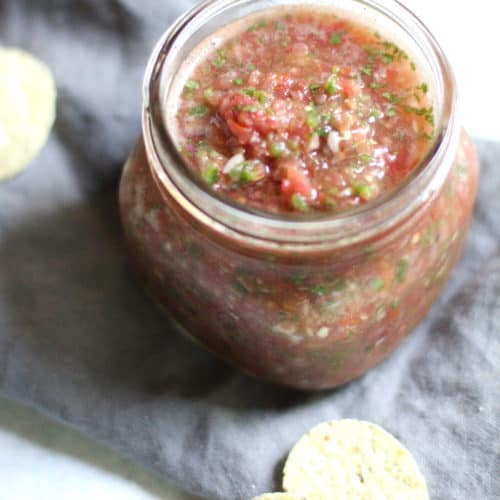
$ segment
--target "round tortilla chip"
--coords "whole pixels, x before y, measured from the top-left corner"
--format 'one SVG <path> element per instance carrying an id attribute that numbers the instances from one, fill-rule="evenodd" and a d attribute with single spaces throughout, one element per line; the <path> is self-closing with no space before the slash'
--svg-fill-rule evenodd
<path id="1" fill-rule="evenodd" d="M 304 497 L 299 497 L 290 493 L 287 493 L 278 492 L 274 493 L 266 493 L 257 497 L 256 497 L 251 500 L 308 500 Z"/>
<path id="2" fill-rule="evenodd" d="M 291 451 L 285 464 L 283 485 L 285 490 L 312 500 L 428 500 L 429 496 L 425 480 L 409 451 L 391 435 L 375 424 L 354 420 L 342 420 L 322 423 L 301 438 Z"/>
<path id="3" fill-rule="evenodd" d="M 42 63 L 26 52 L 16 49 L 0 48 L 0 180 L 10 178 L 22 171 L 38 154 L 46 142 L 54 122 L 56 109 L 56 89 L 54 79 L 49 69 Z"/>

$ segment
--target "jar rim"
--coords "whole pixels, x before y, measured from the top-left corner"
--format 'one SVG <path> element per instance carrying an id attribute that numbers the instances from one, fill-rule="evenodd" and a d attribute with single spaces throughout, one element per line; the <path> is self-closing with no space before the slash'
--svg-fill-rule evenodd
<path id="1" fill-rule="evenodd" d="M 271 251 L 278 249 L 328 249 L 344 247 L 374 238 L 407 220 L 419 207 L 442 187 L 453 161 L 448 152 L 456 150 L 460 133 L 457 118 L 457 87 L 450 64 L 439 44 L 427 27 L 414 13 L 397 0 L 350 0 L 350 4 L 361 4 L 388 18 L 410 35 L 432 66 L 433 71 L 439 78 L 437 91 L 442 99 L 439 114 L 435 116 L 435 139 L 427 155 L 403 182 L 388 192 L 361 206 L 336 213 L 322 213 L 313 218 L 296 218 L 257 211 L 232 202 L 216 194 L 192 174 L 178 151 L 159 105 L 163 102 L 162 76 L 170 54 L 178 48 L 178 36 L 192 28 L 197 20 L 220 14 L 225 10 L 247 3 L 252 0 L 205 0 L 177 19 L 160 39 L 151 56 L 145 76 L 143 91 L 143 136 L 153 176 L 162 194 L 167 193 L 196 220 L 227 238 Z M 280 5 L 293 7 L 293 3 L 285 0 Z"/>

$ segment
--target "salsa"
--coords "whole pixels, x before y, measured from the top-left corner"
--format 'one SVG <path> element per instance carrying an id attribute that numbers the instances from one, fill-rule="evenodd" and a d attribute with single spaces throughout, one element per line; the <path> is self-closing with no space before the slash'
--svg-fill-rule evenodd
<path id="1" fill-rule="evenodd" d="M 124 230 L 135 267 L 147 291 L 177 322 L 190 337 L 220 357 L 254 376 L 295 388 L 320 389 L 338 386 L 359 376 L 388 356 L 425 317 L 450 275 L 462 251 L 477 190 L 478 162 L 469 136 L 451 119 L 454 140 L 441 140 L 442 154 L 432 156 L 436 167 L 426 184 L 409 183 L 415 207 L 391 224 L 380 215 L 385 203 L 362 213 L 374 219 L 376 230 L 365 232 L 355 213 L 355 242 L 350 232 L 343 245 L 330 244 L 331 230 L 319 246 L 302 234 L 300 243 L 257 234 L 269 220 L 278 233 L 285 224 L 303 228 L 318 221 L 310 215 L 322 213 L 324 226 L 340 212 L 370 201 L 403 183 L 433 146 L 434 122 L 443 119 L 433 111 L 431 96 L 436 90 L 426 83 L 409 55 L 391 41 L 391 36 L 329 14 L 280 9 L 262 17 L 241 20 L 208 37 L 201 47 L 214 49 L 193 52 L 191 71 L 175 67 L 172 74 L 180 96 L 168 126 L 190 171 L 190 182 L 205 183 L 200 197 L 175 185 L 176 174 L 185 167 L 174 154 L 158 155 L 147 112 L 151 108 L 165 109 L 165 98 L 146 103 L 143 134 L 125 166 L 120 186 L 120 204 Z M 454 86 L 446 63 L 436 79 L 453 103 Z M 253 233 L 232 225 L 235 213 L 251 226 Z M 390 199 L 404 212 L 400 190 Z M 290 215 L 304 212 L 299 223 L 290 224 Z M 150 84 L 162 73 L 154 64 Z M 251 210 L 234 210 L 234 203 Z"/>
<path id="2" fill-rule="evenodd" d="M 428 85 L 409 55 L 387 37 L 367 27 L 331 13 L 292 10 L 253 18 L 221 30 L 214 38 L 221 41 L 191 69 L 180 96 L 177 115 L 179 147 L 189 167 L 212 189 L 244 206 L 277 213 L 319 211 L 339 212 L 366 203 L 403 182 L 428 152 L 434 131 L 434 116 Z"/>

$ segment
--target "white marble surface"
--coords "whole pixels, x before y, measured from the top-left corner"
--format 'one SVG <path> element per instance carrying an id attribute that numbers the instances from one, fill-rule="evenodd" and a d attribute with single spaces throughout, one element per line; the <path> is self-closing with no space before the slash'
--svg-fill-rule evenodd
<path id="1" fill-rule="evenodd" d="M 152 476 L 139 467 L 96 444 L 80 436 L 77 432 L 50 421 L 36 412 L 13 403 L 0 400 L 0 498 L 12 500 L 30 500 L 34 498 L 52 500 L 85 500 L 89 498 L 131 500 L 187 500 L 191 498 L 175 491 L 160 479 Z M 500 79 L 500 67 L 491 49 L 498 44 L 498 7 L 490 0 L 477 0 L 473 3 L 429 0 L 407 0 L 403 2 L 418 13 L 435 34 L 447 53 L 454 67 L 462 97 L 463 121 L 473 136 L 500 140 L 498 86 Z"/>

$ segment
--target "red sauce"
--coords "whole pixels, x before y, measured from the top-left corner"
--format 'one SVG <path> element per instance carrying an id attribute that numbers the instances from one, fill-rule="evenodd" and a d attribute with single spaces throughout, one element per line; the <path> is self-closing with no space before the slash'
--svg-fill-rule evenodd
<path id="1" fill-rule="evenodd" d="M 305 12 L 292 10 L 289 14 L 256 18 L 217 34 L 224 42 L 192 70 L 182 93 L 177 116 L 181 151 L 189 166 L 213 189 L 244 205 L 270 212 L 308 211 L 315 210 L 341 211 L 369 201 L 399 185 L 419 163 L 428 151 L 434 124 L 433 109 L 427 95 L 428 86 L 408 55 L 394 43 L 369 28 L 331 14 Z"/>
<path id="2" fill-rule="evenodd" d="M 120 187 L 120 202 L 126 237 L 146 287 L 196 341 L 248 373 L 289 386 L 316 389 L 336 386 L 355 378 L 388 356 L 424 317 L 447 280 L 461 252 L 477 190 L 478 164 L 471 141 L 463 133 L 457 150 L 448 152 L 456 161 L 440 166 L 449 170 L 442 190 L 424 196 L 418 209 L 401 230 L 377 235 L 368 241 L 324 252 L 265 251 L 223 235 L 191 218 L 163 186 L 156 184 L 142 140 L 126 164 Z M 216 192 L 247 207 L 285 215 L 298 211 L 340 211 L 364 203 L 404 181 L 428 150 L 433 119 L 425 85 L 410 58 L 381 35 L 334 16 L 293 13 L 250 21 L 247 29 L 231 35 L 213 54 L 199 63 L 186 84 L 178 110 L 177 136 L 188 164 Z M 336 148 L 328 136 L 337 133 L 342 139 Z"/>

